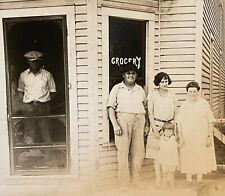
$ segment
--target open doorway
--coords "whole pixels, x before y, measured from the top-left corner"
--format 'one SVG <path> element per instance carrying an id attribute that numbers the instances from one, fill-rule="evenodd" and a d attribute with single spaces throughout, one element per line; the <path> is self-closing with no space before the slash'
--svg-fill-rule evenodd
<path id="1" fill-rule="evenodd" d="M 60 171 L 64 171 L 68 169 L 68 122 L 68 94 L 66 85 L 67 83 L 67 66 L 66 17 L 64 16 L 47 16 L 49 17 L 9 18 L 3 20 L 4 30 L 5 52 L 7 79 L 8 115 L 10 143 L 11 163 L 11 169 L 12 173 L 24 173 L 50 171 L 48 172 Z M 24 55 L 27 51 L 40 51 L 43 55 L 42 67 L 51 73 L 54 79 L 56 87 L 56 95 L 51 101 L 51 113 L 44 115 L 24 115 L 23 110 L 24 105 L 23 100 L 17 91 L 19 78 L 21 73 L 29 68 Z M 42 131 L 38 126 L 40 120 L 48 121 L 50 138 L 47 142 L 40 133 Z M 31 130 L 26 130 L 27 124 L 32 122 Z M 34 136 L 30 137 L 29 131 L 32 131 Z"/>
<path id="2" fill-rule="evenodd" d="M 109 92 L 114 85 L 122 81 L 123 79 L 120 73 L 120 68 L 129 62 L 133 64 L 139 69 L 138 74 L 137 83 L 143 87 L 145 86 L 146 82 L 146 21 L 140 20 L 128 19 L 116 17 L 109 17 Z M 109 140 L 112 141 L 114 140 L 114 133 L 113 128 L 111 122 L 109 122 Z"/>

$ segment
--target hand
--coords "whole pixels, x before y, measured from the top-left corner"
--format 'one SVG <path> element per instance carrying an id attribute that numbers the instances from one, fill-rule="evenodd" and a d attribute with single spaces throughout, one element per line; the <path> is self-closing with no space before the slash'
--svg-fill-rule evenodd
<path id="1" fill-rule="evenodd" d="M 118 125 L 117 124 L 114 128 L 114 131 L 115 135 L 120 136 L 124 133 L 123 132 L 120 126 Z"/>
<path id="2" fill-rule="evenodd" d="M 159 132 L 157 131 L 159 130 L 154 130 L 154 134 L 155 138 L 159 138 L 160 136 Z"/>
<path id="3" fill-rule="evenodd" d="M 178 143 L 178 147 L 182 147 L 184 144 L 185 143 L 183 137 L 180 137 Z"/>
<path id="4" fill-rule="evenodd" d="M 148 125 L 146 125 L 145 128 L 144 132 L 144 136 L 148 136 L 149 131 L 150 129 Z"/>
<path id="5" fill-rule="evenodd" d="M 212 144 L 212 139 L 209 135 L 207 138 L 206 147 L 210 147 Z"/>
<path id="6" fill-rule="evenodd" d="M 155 151 L 156 150 L 159 150 L 161 148 L 159 147 L 161 146 L 158 145 L 154 146 Z"/>

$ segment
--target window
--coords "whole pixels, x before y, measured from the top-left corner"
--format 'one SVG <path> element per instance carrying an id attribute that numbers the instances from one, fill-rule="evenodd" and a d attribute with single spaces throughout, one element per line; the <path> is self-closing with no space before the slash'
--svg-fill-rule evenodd
<path id="1" fill-rule="evenodd" d="M 22 173 L 23 174 L 32 174 L 35 172 L 63 172 L 69 170 L 68 151 L 69 146 L 68 137 L 69 133 L 68 124 L 68 90 L 65 84 L 68 84 L 67 71 L 67 61 L 66 22 L 66 16 L 62 15 L 57 16 L 14 18 L 3 19 L 5 50 L 7 77 L 7 89 L 8 99 L 7 101 L 10 143 L 11 163 L 11 172 L 14 174 Z M 41 107 L 45 108 L 49 107 L 49 112 L 25 112 L 30 110 L 29 104 L 23 102 L 23 96 L 17 91 L 19 78 L 21 73 L 29 68 L 24 56 L 25 52 L 36 50 L 43 53 L 42 67 L 53 75 L 56 86 L 56 94 L 47 105 Z M 31 103 L 38 109 L 42 103 Z"/>

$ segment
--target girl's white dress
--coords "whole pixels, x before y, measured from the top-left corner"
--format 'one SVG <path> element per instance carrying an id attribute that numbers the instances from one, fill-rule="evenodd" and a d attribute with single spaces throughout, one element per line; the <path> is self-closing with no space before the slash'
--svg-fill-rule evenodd
<path id="1" fill-rule="evenodd" d="M 161 137 L 160 135 L 159 144 L 160 148 L 159 151 L 158 160 L 162 168 L 162 171 L 165 172 L 174 172 L 178 167 L 179 162 L 178 153 L 178 148 L 176 139 L 174 135 L 173 134 L 170 138 L 166 138 L 163 134 Z"/>
<path id="2" fill-rule="evenodd" d="M 208 130 L 208 124 L 215 121 L 213 114 L 207 101 L 202 98 L 198 98 L 198 100 L 194 103 L 187 100 L 183 104 L 179 110 L 177 118 L 177 122 L 181 124 L 182 128 L 182 132 L 184 140 L 184 145 L 180 148 L 180 168 L 182 173 L 198 174 L 199 173 L 205 174 L 211 171 L 216 169 L 216 164 L 214 142 L 212 135 L 212 145 L 209 147 L 206 146 L 207 142 Z"/>

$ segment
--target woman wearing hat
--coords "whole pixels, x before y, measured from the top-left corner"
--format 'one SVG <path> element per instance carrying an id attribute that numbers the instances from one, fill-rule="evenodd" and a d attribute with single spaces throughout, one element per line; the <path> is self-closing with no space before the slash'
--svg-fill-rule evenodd
<path id="1" fill-rule="evenodd" d="M 145 99 L 145 93 L 143 89 L 140 85 L 136 84 L 137 74 L 137 68 L 132 64 L 125 64 L 121 71 L 124 80 L 120 83 L 115 85 L 112 89 L 109 96 L 107 105 L 109 117 L 112 123 L 114 131 L 115 137 L 115 143 L 117 148 L 118 170 L 118 176 L 120 185 L 125 186 L 129 184 L 130 177 L 129 172 L 129 168 L 128 155 L 131 155 L 133 181 L 139 182 L 141 168 L 144 157 L 144 140 L 145 116 L 145 109 L 144 105 Z"/>
<path id="2" fill-rule="evenodd" d="M 156 181 L 156 186 L 159 186 L 161 182 L 161 170 L 160 165 L 158 160 L 159 148 L 159 140 L 160 132 L 164 123 L 167 122 L 173 122 L 175 118 L 176 110 L 176 102 L 175 95 L 168 87 L 172 82 L 168 74 L 163 72 L 160 72 L 155 76 L 154 83 L 157 88 L 148 94 L 147 100 L 148 106 L 148 114 L 151 128 L 147 138 L 146 153 L 145 157 L 148 158 L 154 159 L 154 165 Z"/>

